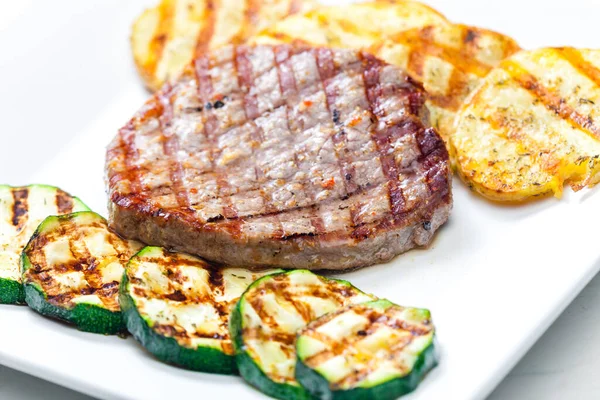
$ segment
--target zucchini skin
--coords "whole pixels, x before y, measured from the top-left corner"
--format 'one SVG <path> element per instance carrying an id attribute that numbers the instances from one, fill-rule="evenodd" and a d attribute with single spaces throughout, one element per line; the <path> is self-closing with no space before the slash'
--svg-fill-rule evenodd
<path id="1" fill-rule="evenodd" d="M 0 278 L 0 304 L 25 304 L 25 295 L 23 286 L 21 283 L 11 279 Z"/>
<path id="2" fill-rule="evenodd" d="M 174 338 L 163 336 L 154 331 L 142 317 L 139 313 L 132 298 L 127 292 L 129 281 L 125 272 L 120 286 L 119 301 L 127 329 L 143 347 L 161 361 L 195 371 L 223 374 L 238 374 L 234 356 L 228 355 L 217 349 L 208 347 L 199 347 L 195 349 L 191 349 L 180 346 Z"/>
<path id="3" fill-rule="evenodd" d="M 242 330 L 242 300 L 240 299 L 231 313 L 229 326 L 231 339 L 236 353 L 237 368 L 245 381 L 262 392 L 272 397 L 283 400 L 309 400 L 316 399 L 311 394 L 302 387 L 272 381 L 247 353 L 244 349 Z M 253 283 L 248 289 L 254 285 Z"/>
<path id="4" fill-rule="evenodd" d="M 126 327 L 121 312 L 112 312 L 100 307 L 89 304 L 78 304 L 71 309 L 67 309 L 56 306 L 48 302 L 46 296 L 36 285 L 30 284 L 24 285 L 25 299 L 28 306 L 39 313 L 48 317 L 74 324 L 81 331 L 108 335 L 121 333 L 126 331 Z"/>
<path id="5" fill-rule="evenodd" d="M 298 358 L 296 364 L 295 377 L 307 390 L 315 396 L 314 398 L 324 400 L 393 400 L 416 389 L 425 373 L 437 366 L 438 362 L 433 342 L 421 353 L 415 364 L 411 373 L 401 378 L 396 378 L 376 386 L 369 388 L 356 388 L 349 390 L 341 390 L 331 391 L 330 384 L 321 374 L 308 367 Z"/>

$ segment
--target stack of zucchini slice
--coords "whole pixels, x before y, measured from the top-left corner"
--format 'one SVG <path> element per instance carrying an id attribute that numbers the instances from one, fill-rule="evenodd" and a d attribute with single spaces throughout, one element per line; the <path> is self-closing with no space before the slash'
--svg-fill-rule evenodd
<path id="1" fill-rule="evenodd" d="M 253 283 L 244 294 L 236 306 L 231 319 L 231 332 L 236 350 L 238 366 L 241 374 L 249 383 L 270 396 L 283 399 L 303 399 L 312 397 L 295 379 L 296 354 L 295 349 L 296 333 L 312 320 L 346 305 L 373 300 L 373 296 L 364 293 L 345 281 L 324 278 L 306 270 L 295 270 L 289 272 L 267 276 Z"/>
<path id="2" fill-rule="evenodd" d="M 235 348 L 239 372 L 246 381 L 270 396 L 281 399 L 393 399 L 414 390 L 424 375 L 437 364 L 433 346 L 434 330 L 428 310 L 400 307 L 386 300 L 377 300 L 374 296 L 364 293 L 346 281 L 324 278 L 304 269 L 266 276 L 253 283 L 241 297 L 231 316 L 230 330 Z"/>
<path id="3" fill-rule="evenodd" d="M 434 346 L 435 329 L 428 310 L 402 307 L 363 292 L 346 281 L 323 277 L 306 270 L 252 270 L 214 265 L 196 257 L 123 239 L 110 230 L 105 219 L 87 208 L 79 199 L 51 186 L 34 185 L 26 187 L 0 186 L 0 303 L 26 303 L 40 314 L 65 321 L 84 331 L 107 334 L 129 331 L 137 341 L 159 360 L 191 370 L 227 374 L 239 374 L 250 384 L 270 396 L 281 399 L 394 399 L 415 389 L 424 375 L 437 364 Z"/>

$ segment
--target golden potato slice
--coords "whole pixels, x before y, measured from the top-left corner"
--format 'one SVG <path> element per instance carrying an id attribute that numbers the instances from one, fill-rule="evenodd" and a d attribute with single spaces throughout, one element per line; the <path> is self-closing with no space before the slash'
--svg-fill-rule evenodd
<path id="1" fill-rule="evenodd" d="M 485 75 L 503 59 L 519 50 L 519 46 L 509 37 L 488 30 L 450 23 L 444 16 L 427 6 L 417 2 L 399 0 L 395 1 L 378 1 L 341 7 L 322 7 L 313 9 L 305 13 L 291 16 L 275 24 L 249 40 L 258 43 L 302 43 L 335 47 L 362 48 L 393 64 L 403 67 L 413 78 L 422 83 L 431 96 L 427 104 L 431 115 L 431 123 L 446 141 L 453 128 L 454 118 L 462 102 Z"/>
<path id="2" fill-rule="evenodd" d="M 166 81 L 178 75 L 184 67 L 198 54 L 225 44 L 233 44 L 245 41 L 248 36 L 289 15 L 309 8 L 314 0 L 161 0 L 160 4 L 147 10 L 134 22 L 131 37 L 131 44 L 135 63 L 142 78 L 150 89 L 156 90 Z"/>
<path id="3" fill-rule="evenodd" d="M 307 44 L 333 47 L 360 48 L 366 48 L 378 42 L 383 38 L 392 36 L 413 28 L 426 26 L 434 24 L 450 24 L 444 16 L 430 7 L 418 2 L 405 0 L 389 1 L 377 1 L 340 6 L 318 7 L 301 14 L 293 15 L 274 24 L 264 30 L 250 41 L 265 44 L 285 42 L 289 43 L 298 42 Z"/>
<path id="4" fill-rule="evenodd" d="M 459 112 L 456 122 L 456 130 L 451 137 L 451 145 L 460 175 L 472 188 L 487 197 L 501 201 L 518 201 L 552 192 L 559 198 L 566 182 L 575 190 L 596 184 L 600 179 L 600 50 L 579 50 L 572 48 L 538 49 L 520 52 L 503 62 L 486 77 L 483 83 L 470 97 Z"/>
<path id="5" fill-rule="evenodd" d="M 412 77 L 423 84 L 429 95 L 429 99 L 426 104 L 430 112 L 431 125 L 436 128 L 447 144 L 449 135 L 453 132 L 456 113 L 471 91 L 478 86 L 487 73 L 501 61 L 520 49 L 514 40 L 506 36 L 489 30 L 457 24 L 446 24 L 409 30 L 382 41 L 369 50 L 388 62 L 405 68 Z"/>

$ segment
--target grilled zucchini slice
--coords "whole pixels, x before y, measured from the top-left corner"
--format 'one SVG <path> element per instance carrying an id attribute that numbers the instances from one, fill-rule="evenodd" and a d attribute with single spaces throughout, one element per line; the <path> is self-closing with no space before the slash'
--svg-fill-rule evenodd
<path id="1" fill-rule="evenodd" d="M 40 224 L 22 253 L 22 276 L 25 294 L 25 300 L 30 307 L 41 314 L 71 323 L 83 331 L 107 334 L 115 334 L 125 330 L 125 326 L 121 313 L 118 300 L 118 290 L 124 267 L 131 256 L 141 247 L 139 243 L 122 239 L 110 230 L 105 219 L 90 210 L 66 215 L 48 217 Z"/>
<path id="2" fill-rule="evenodd" d="M 295 380 L 294 373 L 296 361 L 295 346 L 296 333 L 313 319 L 350 304 L 371 301 L 374 297 L 364 293 L 346 281 L 330 279 L 314 274 L 307 270 L 295 270 L 288 272 L 266 276 L 253 283 L 241 297 L 232 313 L 230 321 L 230 333 L 235 348 L 237 365 L 241 376 L 252 385 L 272 397 L 290 400 L 311 398 L 310 394 Z"/>
<path id="3" fill-rule="evenodd" d="M 123 276 L 120 294 L 120 302 L 128 330 L 147 350 L 162 361 L 197 371 L 228 374 L 236 373 L 235 357 L 228 330 L 229 314 L 238 299 L 250 284 L 260 277 L 280 270 L 251 271 L 241 268 L 223 268 L 208 263 L 198 258 L 181 253 L 172 253 L 160 247 L 145 247 L 130 260 Z"/>
<path id="4" fill-rule="evenodd" d="M 249 40 L 255 43 L 293 43 L 357 49 L 364 49 L 382 59 L 406 70 L 412 78 L 423 84 L 430 96 L 426 104 L 430 112 L 431 125 L 436 128 L 446 143 L 453 128 L 455 116 L 464 100 L 490 70 L 506 57 L 518 51 L 519 47 L 514 40 L 504 35 L 484 29 L 452 23 L 436 11 L 421 3 L 401 0 L 397 1 L 378 1 L 342 6 L 320 7 L 282 20 Z"/>
<path id="5" fill-rule="evenodd" d="M 143 12 L 133 24 L 131 38 L 131 44 L 134 60 L 139 72 L 145 83 L 151 90 L 157 90 L 166 81 L 177 76 L 190 61 L 205 51 L 227 44 L 240 44 L 249 36 L 278 20 L 309 6 L 313 0 L 232 0 L 162 0 L 158 5 Z"/>
<path id="6" fill-rule="evenodd" d="M 0 185 L 0 304 L 21 304 L 25 302 L 23 288 L 21 283 L 20 262 L 21 253 L 33 233 L 38 226 L 47 216 L 65 214 L 77 211 L 89 210 L 77 197 L 72 196 L 58 188 L 44 185 L 34 185 L 19 187 L 13 187 L 5 185 Z"/>
<path id="7" fill-rule="evenodd" d="M 572 48 L 546 48 L 521 52 L 506 60 L 489 74 L 463 107 L 457 119 L 457 130 L 450 138 L 459 174 L 468 185 L 481 194 L 493 200 L 514 202 L 549 193 L 560 198 L 565 182 L 575 190 L 595 185 L 600 179 L 600 50 L 580 50 Z"/>
<path id="8" fill-rule="evenodd" d="M 319 318 L 299 331 L 296 343 L 297 362 L 295 377 L 315 397 L 321 399 L 367 399 L 392 400 L 415 389 L 425 374 L 437 365 L 434 347 L 434 331 L 429 310 L 401 307 L 384 299 L 362 304 L 354 304 Z"/>

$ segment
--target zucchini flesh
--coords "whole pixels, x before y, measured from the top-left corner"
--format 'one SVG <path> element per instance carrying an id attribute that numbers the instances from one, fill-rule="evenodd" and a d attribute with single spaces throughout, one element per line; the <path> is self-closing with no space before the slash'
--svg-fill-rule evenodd
<path id="1" fill-rule="evenodd" d="M 106 220 L 97 214 L 90 211 L 85 211 L 59 216 L 49 216 L 41 223 L 22 253 L 22 276 L 26 303 L 33 309 L 41 314 L 71 323 L 81 330 L 98 333 L 113 334 L 124 331 L 125 327 L 118 300 L 118 290 L 124 267 L 129 259 L 141 246 L 138 242 L 124 240 L 108 229 Z"/>
<path id="2" fill-rule="evenodd" d="M 21 253 L 38 225 L 49 215 L 60 215 L 78 211 L 90 210 L 77 198 L 72 196 L 56 187 L 41 185 L 33 185 L 21 187 L 13 187 L 5 185 L 0 185 L 0 304 L 21 304 L 25 301 L 23 288 L 21 283 L 20 264 Z"/>
<path id="3" fill-rule="evenodd" d="M 349 306 L 315 320 L 299 331 L 296 346 L 298 359 L 296 369 L 296 379 L 314 396 L 321 399 L 394 399 L 415 389 L 425 374 L 437 364 L 434 348 L 434 331 L 429 310 L 400 307 L 384 299 L 372 302 Z"/>
<path id="4" fill-rule="evenodd" d="M 240 268 L 220 268 L 195 257 L 180 253 L 173 253 L 159 247 L 145 247 L 131 259 L 124 274 L 121 287 L 120 300 L 128 330 L 146 349 L 160 360 L 189 369 L 206 372 L 232 374 L 237 372 L 233 348 L 228 331 L 229 314 L 239 297 L 253 281 L 267 274 L 282 270 L 252 271 Z"/>
<path id="5" fill-rule="evenodd" d="M 280 399 L 308 399 L 313 397 L 295 380 L 295 366 L 296 362 L 295 345 L 296 333 L 312 320 L 349 304 L 366 302 L 374 299 L 372 295 L 365 294 L 346 281 L 330 279 L 314 274 L 307 270 L 296 270 L 283 273 L 270 275 L 258 280 L 250 286 L 240 299 L 232 313 L 230 324 L 230 330 L 236 353 L 236 359 L 239 371 L 244 379 L 268 395 Z"/>

